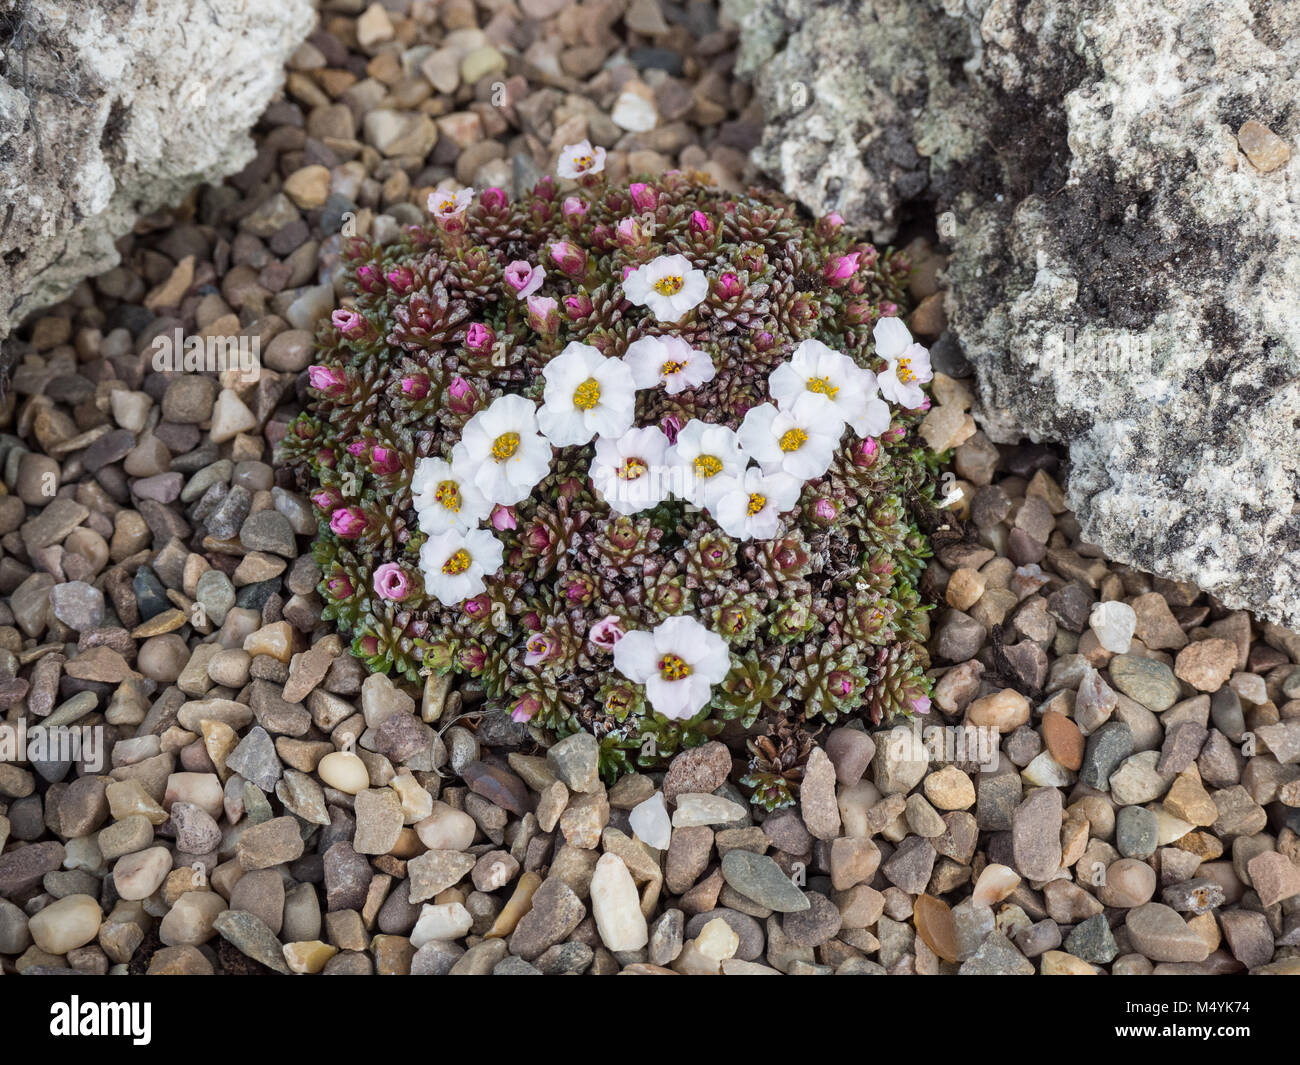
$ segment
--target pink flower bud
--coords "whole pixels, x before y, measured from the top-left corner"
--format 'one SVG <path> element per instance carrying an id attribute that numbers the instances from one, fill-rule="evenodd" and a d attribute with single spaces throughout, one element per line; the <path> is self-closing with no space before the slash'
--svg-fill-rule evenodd
<path id="1" fill-rule="evenodd" d="M 541 710 L 541 704 L 536 697 L 530 695 L 522 697 L 515 705 L 511 713 L 512 720 L 518 723 L 524 723 L 529 721 Z"/>
<path id="2" fill-rule="evenodd" d="M 754 344 L 757 351 L 762 352 L 770 351 L 776 345 L 776 339 L 773 334 L 767 331 L 761 331 L 755 338 Z"/>
<path id="3" fill-rule="evenodd" d="M 569 196 L 562 202 L 562 213 L 565 218 L 573 220 L 580 219 L 586 215 L 589 209 L 589 204 L 579 196 Z"/>
<path id="4" fill-rule="evenodd" d="M 480 203 L 482 207 L 490 211 L 498 211 L 508 205 L 508 197 L 505 191 L 498 187 L 489 187 L 482 192 L 480 199 Z"/>
<path id="5" fill-rule="evenodd" d="M 346 385 L 346 377 L 341 369 L 320 365 L 313 365 L 308 368 L 308 378 L 310 387 L 324 393 L 332 393 L 341 391 Z"/>
<path id="6" fill-rule="evenodd" d="M 354 338 L 364 334 L 366 325 L 365 319 L 357 312 L 341 308 L 332 312 L 331 319 L 332 324 L 345 336 Z"/>
<path id="7" fill-rule="evenodd" d="M 580 321 L 592 312 L 593 308 L 592 301 L 585 295 L 570 295 L 563 298 L 563 304 L 566 316 L 569 320 L 575 322 Z"/>
<path id="8" fill-rule="evenodd" d="M 356 457 L 361 457 L 368 449 L 369 445 L 363 438 L 349 443 L 346 449 L 351 456 Z"/>
<path id="9" fill-rule="evenodd" d="M 825 239 L 833 238 L 844 225 L 844 220 L 838 212 L 833 211 L 817 220 L 816 231 L 818 235 Z"/>
<path id="10" fill-rule="evenodd" d="M 383 291 L 385 286 L 384 281 L 378 268 L 368 263 L 357 267 L 356 274 L 358 287 L 372 295 Z"/>
<path id="11" fill-rule="evenodd" d="M 582 277 L 586 272 L 588 259 L 585 251 L 570 242 L 560 241 L 550 245 L 549 252 L 551 259 L 560 270 L 570 277 Z"/>
<path id="12" fill-rule="evenodd" d="M 932 703 L 931 699 L 925 695 L 912 700 L 913 711 L 917 714 L 924 715 L 929 713 Z"/>
<path id="13" fill-rule="evenodd" d="M 448 405 L 456 414 L 472 414 L 480 405 L 480 397 L 475 387 L 463 377 L 457 376 L 452 378 L 448 388 Z"/>
<path id="14" fill-rule="evenodd" d="M 683 426 L 682 420 L 678 415 L 670 414 L 661 419 L 660 426 L 671 445 L 676 443 L 678 435 Z"/>
<path id="15" fill-rule="evenodd" d="M 652 187 L 644 183 L 633 183 L 630 187 L 630 193 L 634 206 L 641 212 L 653 212 L 657 205 L 657 195 Z"/>
<path id="16" fill-rule="evenodd" d="M 691 231 L 699 235 L 706 235 L 713 231 L 712 221 L 702 212 L 697 210 L 692 213 L 691 220 Z"/>
<path id="17" fill-rule="evenodd" d="M 539 267 L 535 267 L 523 260 L 516 260 L 508 265 L 504 273 L 505 282 L 509 288 L 513 290 L 517 298 L 524 299 L 531 295 L 539 289 L 545 276 L 545 271 Z"/>
<path id="18" fill-rule="evenodd" d="M 401 378 L 401 388 L 403 395 L 413 400 L 422 400 L 429 394 L 430 384 L 428 377 L 423 375 L 411 375 Z"/>
<path id="19" fill-rule="evenodd" d="M 336 464 L 337 458 L 334 449 L 330 448 L 322 448 L 317 451 L 316 455 L 316 459 L 319 465 L 326 468 L 334 468 Z"/>
<path id="20" fill-rule="evenodd" d="M 394 449 L 376 445 L 371 451 L 371 463 L 373 472 L 380 476 L 391 475 L 402 468 L 400 457 Z"/>
<path id="21" fill-rule="evenodd" d="M 490 520 L 494 529 L 499 532 L 517 529 L 517 517 L 514 506 L 505 506 L 497 504 L 491 513 Z"/>
<path id="22" fill-rule="evenodd" d="M 854 300 L 845 305 L 845 315 L 848 321 L 853 324 L 870 324 L 873 320 L 873 311 L 869 302 L 862 300 Z"/>
<path id="23" fill-rule="evenodd" d="M 626 634 L 619 619 L 613 615 L 608 615 L 590 628 L 588 635 L 588 639 L 592 644 L 605 650 L 611 650 L 618 641 Z"/>
<path id="24" fill-rule="evenodd" d="M 319 508 L 327 513 L 331 512 L 342 503 L 342 494 L 335 488 L 321 488 L 311 495 L 312 502 Z"/>
<path id="25" fill-rule="evenodd" d="M 628 217 L 619 221 L 615 228 L 615 238 L 619 246 L 626 248 L 635 248 L 647 243 L 649 238 L 648 233 L 638 220 L 633 217 Z"/>
<path id="26" fill-rule="evenodd" d="M 364 513 L 357 507 L 344 507 L 334 511 L 330 519 L 330 528 L 338 536 L 348 539 L 354 539 L 360 536 L 367 523 Z"/>
<path id="27" fill-rule="evenodd" d="M 836 670 L 828 678 L 828 686 L 832 694 L 842 697 L 848 696 L 854 691 L 855 685 L 853 676 L 846 671 Z"/>
<path id="28" fill-rule="evenodd" d="M 523 537 L 524 544 L 534 552 L 540 553 L 548 549 L 552 542 L 550 533 L 544 525 L 535 522 L 529 526 Z"/>
<path id="29" fill-rule="evenodd" d="M 533 295 L 528 298 L 527 305 L 527 319 L 530 328 L 542 335 L 552 335 L 558 331 L 558 303 L 553 297 Z"/>
<path id="30" fill-rule="evenodd" d="M 615 238 L 613 230 L 607 224 L 598 224 L 592 228 L 590 244 L 596 252 L 605 252 L 613 245 Z"/>
<path id="31" fill-rule="evenodd" d="M 853 252 L 842 255 L 832 256 L 824 269 L 824 275 L 832 284 L 844 282 L 853 276 L 858 270 L 861 258 L 861 252 Z"/>
<path id="32" fill-rule="evenodd" d="M 875 439 L 867 436 L 853 451 L 853 463 L 860 468 L 868 468 L 874 465 L 879 453 L 879 445 Z"/>
<path id="33" fill-rule="evenodd" d="M 715 283 L 715 288 L 719 297 L 725 300 L 731 300 L 739 296 L 743 290 L 739 277 L 734 273 L 723 273 Z"/>
<path id="34" fill-rule="evenodd" d="M 337 600 L 349 599 L 354 593 L 354 588 L 350 580 L 344 575 L 340 574 L 331 578 L 326 581 L 326 590 L 331 597 Z"/>
<path id="35" fill-rule="evenodd" d="M 466 336 L 466 346 L 472 351 L 482 353 L 490 350 L 495 340 L 495 333 L 490 327 L 482 323 L 473 323 L 468 328 Z"/>
<path id="36" fill-rule="evenodd" d="M 835 503 L 828 499 L 824 498 L 819 498 L 815 505 L 815 513 L 817 518 L 822 522 L 828 523 L 833 522 L 838 515 L 838 508 Z"/>
<path id="37" fill-rule="evenodd" d="M 373 582 L 375 592 L 380 598 L 398 602 L 404 600 L 410 592 L 410 578 L 398 563 L 390 562 L 380 566 L 375 570 Z"/>
<path id="38" fill-rule="evenodd" d="M 396 292 L 403 294 L 409 291 L 414 285 L 414 275 L 408 267 L 398 266 L 389 271 L 385 276 L 388 283 Z"/>
<path id="39" fill-rule="evenodd" d="M 485 593 L 478 596 L 467 599 L 463 602 L 462 607 L 463 612 L 471 617 L 486 617 L 490 610 L 490 602 Z"/>

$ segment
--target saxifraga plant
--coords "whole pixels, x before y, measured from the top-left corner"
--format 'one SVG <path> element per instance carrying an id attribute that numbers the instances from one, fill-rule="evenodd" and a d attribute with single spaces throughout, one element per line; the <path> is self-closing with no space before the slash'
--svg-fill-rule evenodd
<path id="1" fill-rule="evenodd" d="M 742 783 L 769 810 L 793 802 L 813 735 L 825 724 L 856 716 L 883 723 L 928 710 L 927 617 L 916 586 L 929 551 L 913 515 L 932 500 L 937 460 L 915 439 L 930 362 L 901 321 L 908 267 L 902 255 L 853 241 L 836 215 L 807 224 L 789 200 L 767 191 L 731 194 L 683 172 L 617 186 L 604 180 L 603 151 L 584 144 L 565 149 L 558 172 L 513 204 L 500 189 L 433 194 L 430 222 L 379 248 L 355 237 L 344 246 L 352 295 L 321 330 L 305 410 L 289 427 L 280 447 L 321 513 L 316 551 L 326 609 L 369 669 L 411 679 L 449 671 L 530 728 L 542 744 L 583 729 L 599 738 L 604 776 L 663 765 L 675 752 L 718 736 L 750 758 Z"/>

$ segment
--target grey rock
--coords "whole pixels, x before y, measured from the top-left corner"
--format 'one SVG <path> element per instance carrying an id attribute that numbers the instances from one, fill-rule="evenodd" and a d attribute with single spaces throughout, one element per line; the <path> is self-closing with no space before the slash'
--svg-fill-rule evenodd
<path id="1" fill-rule="evenodd" d="M 1034 5 L 896 0 L 883 12 L 853 0 L 725 0 L 724 11 L 742 27 L 737 70 L 753 78 L 768 121 L 754 159 L 818 214 L 834 209 L 884 240 L 892 236 L 901 206 L 923 192 L 935 200 L 952 258 L 947 268 L 949 325 L 978 371 L 981 428 L 996 442 L 1055 439 L 1070 446 L 1069 504 L 1078 514 L 1084 540 L 1142 570 L 1199 583 L 1230 607 L 1249 606 L 1264 616 L 1300 628 L 1300 529 L 1292 506 L 1300 493 L 1300 438 L 1293 425 L 1300 406 L 1300 214 L 1289 191 L 1300 169 L 1295 120 L 1300 84 L 1294 75 L 1300 8 L 1272 3 L 1248 18 L 1214 0 L 1046 0 Z M 1289 161 L 1267 164 L 1238 133 L 1246 119 L 1261 122 L 1291 146 Z M 1175 69 L 1156 74 L 1150 55 L 1182 55 Z M 1148 106 L 1157 82 L 1161 96 L 1182 101 L 1179 107 Z"/>
<path id="2" fill-rule="evenodd" d="M 254 152 L 246 131 L 283 82 L 283 63 L 315 24 L 309 0 L 295 0 L 273 8 L 241 10 L 219 20 L 181 0 L 170 0 L 165 8 L 145 9 L 104 0 L 30 7 L 23 68 L 77 88 L 74 92 L 35 96 L 30 117 L 42 135 L 30 135 L 28 103 L 20 84 L 0 88 L 0 144 L 5 145 L 2 184 L 12 215 L 0 241 L 0 289 L 9 295 L 0 314 L 0 338 L 31 311 L 64 298 L 83 277 L 102 273 L 119 262 L 114 240 L 129 232 L 136 218 L 177 202 L 195 185 L 213 183 L 247 164 Z M 232 80 L 226 76 L 233 62 L 249 76 Z"/>
<path id="3" fill-rule="evenodd" d="M 791 880 L 772 858 L 743 850 L 732 850 L 721 859 L 721 871 L 728 885 L 745 897 L 780 914 L 810 909 L 809 899 Z"/>
<path id="4" fill-rule="evenodd" d="M 284 959 L 282 945 L 268 926 L 251 912 L 227 909 L 218 914 L 213 923 L 215 930 L 242 953 L 259 963 L 281 974 L 290 975 L 290 970 Z"/>
<path id="5" fill-rule="evenodd" d="M 1080 782 L 1100 790 L 1109 790 L 1109 777 L 1133 751 L 1133 735 L 1129 726 L 1120 722 L 1108 722 L 1089 737 L 1086 744 L 1084 758 L 1079 774 Z"/>
<path id="6" fill-rule="evenodd" d="M 1150 857 L 1156 850 L 1158 831 L 1158 824 L 1154 813 L 1142 806 L 1124 806 L 1118 812 L 1116 819 L 1116 846 L 1123 857 L 1143 859 Z"/>
<path id="7" fill-rule="evenodd" d="M 1033 965 L 1021 954 L 1007 937 L 1002 932 L 993 932 L 987 936 L 973 955 L 962 963 L 959 969 L 960 975 L 1032 975 L 1035 971 Z"/>
<path id="8" fill-rule="evenodd" d="M 1114 937 L 1104 914 L 1096 914 L 1075 927 L 1065 941 L 1065 951 L 1085 961 L 1100 964 L 1108 964 L 1117 956 L 1118 950 Z"/>
<path id="9" fill-rule="evenodd" d="M 273 791 L 283 771 L 274 743 L 267 731 L 259 725 L 254 725 L 226 759 L 226 765 L 265 792 Z"/>

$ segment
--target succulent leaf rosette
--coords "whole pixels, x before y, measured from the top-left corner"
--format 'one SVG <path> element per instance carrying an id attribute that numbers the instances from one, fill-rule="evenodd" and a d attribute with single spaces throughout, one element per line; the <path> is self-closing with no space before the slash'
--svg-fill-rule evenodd
<path id="1" fill-rule="evenodd" d="M 823 724 L 858 715 L 875 724 L 928 710 L 926 615 L 915 586 L 929 549 L 913 518 L 932 498 L 937 463 L 911 431 L 928 403 L 929 357 L 900 319 L 908 267 L 903 256 L 851 240 L 837 215 L 806 223 L 788 200 L 767 191 L 733 194 L 681 172 L 619 186 L 604 179 L 604 152 L 583 142 L 562 152 L 556 172 L 515 203 L 498 189 L 434 192 L 429 221 L 382 247 L 353 238 L 342 247 L 350 295 L 322 329 L 306 385 L 306 409 L 289 427 L 280 447 L 321 514 L 316 552 L 326 610 L 370 669 L 417 678 L 454 671 L 462 689 L 509 713 L 543 742 L 582 729 L 599 738 L 605 775 L 661 765 L 678 750 L 718 736 L 750 754 L 745 783 L 769 809 L 791 801 L 812 736 Z"/>

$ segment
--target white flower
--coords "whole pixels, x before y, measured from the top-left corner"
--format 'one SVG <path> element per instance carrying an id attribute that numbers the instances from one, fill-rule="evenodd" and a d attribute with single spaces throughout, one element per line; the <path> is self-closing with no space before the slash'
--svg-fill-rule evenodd
<path id="1" fill-rule="evenodd" d="M 668 479 L 665 475 L 669 445 L 667 437 L 660 428 L 653 426 L 630 429 L 619 438 L 601 437 L 595 443 L 595 457 L 590 469 L 590 474 L 597 492 L 614 511 L 621 514 L 632 514 L 653 507 L 668 497 Z"/>
<path id="2" fill-rule="evenodd" d="M 888 399 L 906 409 L 914 409 L 920 406 L 925 397 L 919 385 L 931 380 L 933 376 L 928 349 L 914 342 L 905 324 L 897 316 L 879 319 L 873 331 L 877 354 L 888 362 L 888 368 L 879 377 L 878 382 L 881 391 Z"/>
<path id="3" fill-rule="evenodd" d="M 548 439 L 557 446 L 585 444 L 595 435 L 618 437 L 632 426 L 635 413 L 635 389 L 630 369 L 619 359 L 606 357 L 596 348 L 575 341 L 569 343 L 563 351 L 544 366 L 543 375 L 546 381 L 542 406 L 537 416 L 539 426 Z"/>
<path id="4" fill-rule="evenodd" d="M 788 411 L 799 396 L 812 395 L 827 417 L 837 418 L 843 424 L 851 424 L 860 435 L 864 435 L 859 426 L 869 420 L 866 416 L 869 400 L 875 397 L 877 389 L 874 373 L 860 367 L 848 356 L 814 339 L 802 341 L 796 348 L 789 361 L 777 367 L 768 378 L 769 392 L 781 410 Z"/>
<path id="5" fill-rule="evenodd" d="M 456 217 L 465 212 L 470 205 L 474 190 L 466 188 L 456 192 L 444 189 L 436 190 L 429 195 L 427 204 L 429 212 L 441 219 L 447 219 Z"/>
<path id="6" fill-rule="evenodd" d="M 696 506 L 710 508 L 729 479 L 739 476 L 748 464 L 748 458 L 742 450 L 736 433 L 726 426 L 714 425 L 693 418 L 680 431 L 668 457 L 682 483 L 679 494 Z"/>
<path id="7" fill-rule="evenodd" d="M 802 490 L 802 482 L 785 473 L 766 474 L 756 467 L 750 467 L 739 478 L 732 478 L 711 512 L 720 527 L 729 535 L 738 539 L 771 539 L 776 536 L 780 523 L 780 515 L 794 507 Z"/>
<path id="8" fill-rule="evenodd" d="M 521 501 L 549 471 L 552 457 L 551 445 L 537 431 L 536 411 L 532 402 L 520 395 L 509 394 L 498 398 L 486 409 L 474 415 L 465 425 L 461 440 L 452 450 L 452 468 L 472 472 L 473 483 L 491 504 L 509 505 Z"/>
<path id="9" fill-rule="evenodd" d="M 713 362 L 706 352 L 693 349 L 686 341 L 674 336 L 647 336 L 634 341 L 627 349 L 623 357 L 630 369 L 637 389 L 648 388 L 663 384 L 666 394 L 674 395 L 712 380 L 715 374 Z"/>
<path id="10" fill-rule="evenodd" d="M 602 147 L 593 147 L 587 139 L 576 144 L 565 146 L 560 153 L 557 163 L 557 175 L 565 179 L 576 179 L 586 174 L 594 174 L 603 171 L 605 166 L 606 152 Z"/>
<path id="11" fill-rule="evenodd" d="M 650 704 L 657 713 L 672 720 L 689 719 L 701 710 L 710 699 L 712 685 L 720 683 L 730 670 L 730 655 L 723 639 L 692 618 L 679 615 L 663 621 L 653 632 L 637 631 L 627 633 L 614 647 L 614 665 L 623 675 L 634 682 L 644 684 Z"/>
<path id="12" fill-rule="evenodd" d="M 446 606 L 453 606 L 481 593 L 485 589 L 484 577 L 496 573 L 503 564 L 503 546 L 490 532 L 480 529 L 465 531 L 452 530 L 429 538 L 421 547 L 419 557 L 426 590 Z"/>
<path id="13" fill-rule="evenodd" d="M 818 396 L 806 394 L 796 399 L 788 411 L 782 411 L 771 404 L 763 404 L 748 411 L 737 434 L 740 444 L 768 473 L 783 472 L 803 481 L 819 477 L 829 468 L 843 426 L 827 418 Z"/>
<path id="14" fill-rule="evenodd" d="M 442 458 L 426 457 L 416 461 L 411 483 L 414 507 L 419 515 L 420 528 L 428 535 L 436 535 L 452 529 L 472 529 L 491 513 L 493 505 L 478 489 L 471 479 Z"/>
<path id="15" fill-rule="evenodd" d="M 859 437 L 878 437 L 889 428 L 891 421 L 891 413 L 888 405 L 880 396 L 877 388 L 873 385 L 864 402 L 857 417 L 848 423 Z"/>
<path id="16" fill-rule="evenodd" d="M 708 293 L 708 281 L 703 271 L 692 268 L 689 261 L 682 255 L 660 256 L 634 271 L 623 280 L 623 291 L 629 301 L 639 306 L 647 306 L 659 321 L 676 323 L 690 310 L 704 300 Z"/>

